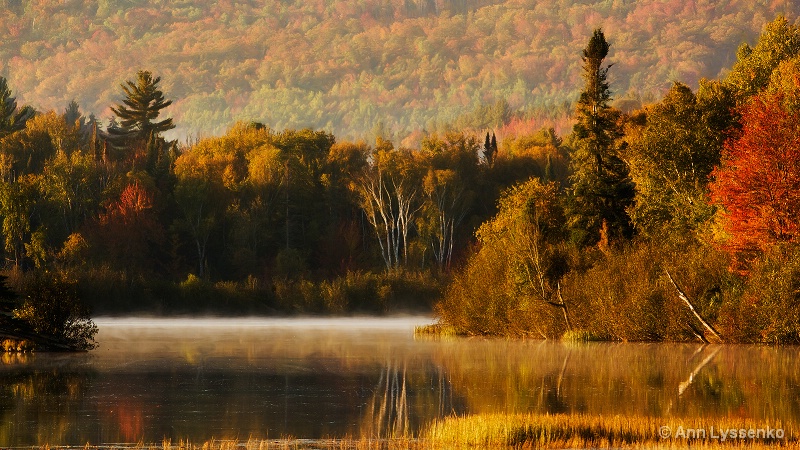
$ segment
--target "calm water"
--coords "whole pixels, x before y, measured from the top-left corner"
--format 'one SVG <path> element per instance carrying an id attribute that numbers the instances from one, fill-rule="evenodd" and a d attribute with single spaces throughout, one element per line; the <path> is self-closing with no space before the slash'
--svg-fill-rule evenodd
<path id="1" fill-rule="evenodd" d="M 569 344 L 554 342 L 469 339 L 447 340 L 414 340 L 413 326 L 431 322 L 428 318 L 304 319 L 195 320 L 98 319 L 100 348 L 85 355 L 3 355 L 0 373 L 0 447 L 50 443 L 71 445 L 188 439 L 198 442 L 212 438 L 274 438 L 281 437 L 380 436 L 417 431 L 432 420 L 446 415 L 498 411 L 578 412 L 673 417 L 741 417 L 767 421 L 800 422 L 800 349 L 795 347 L 715 346 L 660 344 Z"/>

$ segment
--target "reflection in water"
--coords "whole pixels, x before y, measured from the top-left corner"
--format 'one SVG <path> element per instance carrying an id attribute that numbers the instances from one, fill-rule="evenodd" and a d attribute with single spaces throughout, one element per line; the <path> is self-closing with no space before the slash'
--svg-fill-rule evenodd
<path id="1" fill-rule="evenodd" d="M 366 415 L 365 425 L 362 432 L 369 436 L 391 438 L 407 435 L 410 431 L 409 418 L 408 391 L 406 376 L 406 369 L 404 363 L 401 367 L 397 364 L 388 363 L 381 372 L 374 394 Z"/>
<path id="2" fill-rule="evenodd" d="M 472 339 L 413 340 L 413 325 L 426 320 L 284 320 L 144 322 L 99 320 L 101 349 L 84 355 L 22 355 L 0 360 L 0 447 L 49 444 L 72 445 L 189 439 L 196 442 L 211 439 L 353 436 L 387 437 L 418 433 L 432 420 L 452 414 L 503 412 L 555 412 L 662 417 L 748 418 L 755 420 L 797 422 L 800 417 L 800 361 L 797 348 L 604 343 L 574 344 L 555 342 Z"/>
<path id="3" fill-rule="evenodd" d="M 716 356 L 720 349 L 720 347 L 715 347 L 706 357 L 699 362 L 689 375 L 686 381 L 680 383 L 678 389 L 678 396 L 681 396 L 686 390 L 693 382 L 696 375 Z M 699 347 L 697 351 L 694 353 L 690 359 L 693 359 L 700 354 L 704 350 L 706 346 L 704 345 Z"/>

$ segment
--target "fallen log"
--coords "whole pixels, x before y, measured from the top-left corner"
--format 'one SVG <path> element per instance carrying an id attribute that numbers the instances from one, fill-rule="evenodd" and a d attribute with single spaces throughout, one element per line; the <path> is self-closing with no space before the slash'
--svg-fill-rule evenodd
<path id="1" fill-rule="evenodd" d="M 671 274 L 667 270 L 666 273 L 670 281 L 675 288 L 678 294 L 679 298 L 681 298 L 688 307 L 689 309 L 698 320 L 720 343 L 723 342 L 723 338 L 721 336 L 714 328 L 710 323 L 705 320 L 702 316 L 696 309 L 688 297 L 675 281 Z"/>

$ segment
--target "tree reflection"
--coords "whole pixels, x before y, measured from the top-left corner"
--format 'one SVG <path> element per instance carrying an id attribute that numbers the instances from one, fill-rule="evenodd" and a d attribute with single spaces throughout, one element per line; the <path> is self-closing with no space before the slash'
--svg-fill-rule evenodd
<path id="1" fill-rule="evenodd" d="M 76 427 L 73 418 L 84 406 L 84 395 L 91 383 L 92 375 L 91 371 L 78 369 L 67 364 L 61 367 L 56 359 L 56 366 L 31 370 L 27 367 L 38 357 L 34 355 L 18 355 L 13 361 L 3 358 L 3 365 L 0 369 L 0 442 L 11 444 L 38 444 L 73 441 L 81 433 Z"/>
<path id="2" fill-rule="evenodd" d="M 387 361 L 382 369 L 371 398 L 363 415 L 361 432 L 362 436 L 377 438 L 393 438 L 413 436 L 419 431 L 420 427 L 435 418 L 441 418 L 454 413 L 463 413 L 465 409 L 463 403 L 455 393 L 445 370 L 440 366 L 426 365 L 425 370 L 420 371 L 418 367 L 408 370 L 409 361 Z"/>

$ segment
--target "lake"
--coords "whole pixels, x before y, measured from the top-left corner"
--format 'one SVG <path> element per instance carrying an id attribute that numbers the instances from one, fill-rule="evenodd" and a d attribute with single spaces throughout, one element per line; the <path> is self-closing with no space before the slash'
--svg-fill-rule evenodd
<path id="1" fill-rule="evenodd" d="M 0 447 L 52 444 L 69 445 L 148 442 L 185 439 L 200 442 L 210 439 L 270 439 L 288 436 L 305 438 L 387 436 L 417 433 L 433 420 L 447 415 L 492 412 L 574 412 L 662 417 L 749 418 L 767 423 L 800 421 L 800 350 L 796 347 L 736 346 L 703 346 L 698 344 L 574 343 L 480 339 L 434 339 L 413 337 L 413 326 L 432 322 L 426 317 L 393 318 L 221 319 L 97 319 L 99 349 L 83 354 L 2 355 L 0 371 Z"/>

